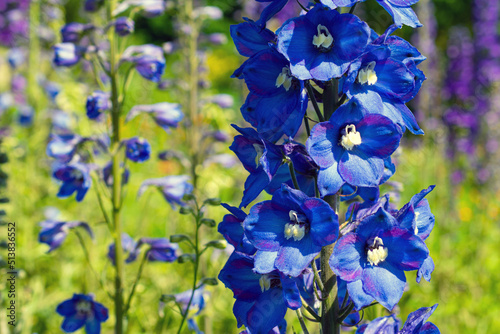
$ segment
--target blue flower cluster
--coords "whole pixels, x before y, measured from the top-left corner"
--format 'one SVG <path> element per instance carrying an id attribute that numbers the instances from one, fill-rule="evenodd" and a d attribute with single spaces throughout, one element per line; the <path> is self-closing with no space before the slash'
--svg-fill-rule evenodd
<path id="1" fill-rule="evenodd" d="M 253 128 L 234 127 L 239 132 L 230 148 L 249 173 L 239 208 L 223 205 L 230 212 L 219 225 L 219 231 L 235 249 L 218 277 L 235 295 L 234 313 L 240 327 L 244 325 L 249 333 L 278 333 L 286 330 L 285 314 L 288 308 L 296 310 L 304 306 L 323 326 L 325 307 L 321 313 L 317 304 L 325 303 L 321 295 L 328 295 L 316 269 L 333 272 L 337 279 L 339 308 L 336 325 L 357 326 L 360 318 L 356 313 L 376 302 L 391 311 L 401 299 L 406 285 L 405 271 L 417 271 L 417 282 L 423 277 L 429 281 L 435 266 L 425 242 L 434 225 L 434 217 L 425 196 L 432 191 L 433 185 L 416 195 L 398 211 L 389 201 L 389 195 L 380 196 L 379 187 L 396 172 L 390 156 L 398 149 L 403 134 L 407 129 L 414 134 L 424 134 L 406 103 L 415 97 L 426 77 L 416 66 L 426 58 L 411 44 L 392 33 L 403 25 L 416 27 L 421 25 L 410 6 L 418 1 L 377 0 L 394 18 L 394 23 L 380 36 L 354 14 L 341 12 L 337 7 L 353 7 L 357 0 L 326 0 L 308 6 L 300 16 L 288 20 L 275 32 L 266 28 L 266 22 L 283 8 L 287 0 L 271 0 L 256 23 L 250 19 L 231 27 L 231 35 L 240 54 L 248 58 L 232 76 L 244 80 L 250 92 L 240 110 L 244 118 Z M 358 327 L 358 333 L 390 332 L 399 333 L 440 333 L 434 325 L 422 324 L 436 307 L 416 311 L 400 331 L 393 315 Z M 338 209 L 339 195 L 351 202 L 344 222 L 339 222 Z M 248 214 L 240 210 L 253 202 L 265 190 L 273 199 L 253 204 Z M 308 137 L 304 145 L 298 142 L 303 124 Z M 317 120 L 308 115 L 308 105 L 313 107 Z M 325 249 L 331 249 L 329 258 L 323 259 Z M 321 262 L 315 260 L 321 252 Z M 312 129 L 309 122 L 317 123 Z"/>

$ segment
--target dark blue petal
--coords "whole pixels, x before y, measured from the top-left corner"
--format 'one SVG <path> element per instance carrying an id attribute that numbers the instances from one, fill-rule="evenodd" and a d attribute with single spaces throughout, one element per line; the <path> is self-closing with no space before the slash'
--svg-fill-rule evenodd
<path id="1" fill-rule="evenodd" d="M 287 307 L 284 298 L 282 288 L 271 288 L 260 295 L 248 312 L 246 320 L 248 321 L 246 325 L 252 334 L 266 334 L 275 327 L 279 325 L 283 320 L 287 310 Z"/>
<path id="2" fill-rule="evenodd" d="M 272 1 L 262 12 L 260 17 L 258 21 L 256 21 L 256 24 L 262 28 L 266 26 L 267 21 L 268 21 L 276 14 L 287 4 L 288 0 L 272 0 Z"/>
<path id="3" fill-rule="evenodd" d="M 91 320 L 87 320 L 85 327 L 86 334 L 100 334 L 101 326 L 99 321 L 95 318 Z"/>
<path id="4" fill-rule="evenodd" d="M 75 299 L 71 299 L 63 302 L 57 306 L 56 311 L 59 314 L 65 317 L 75 314 L 77 313 L 76 306 L 77 302 Z"/>
<path id="5" fill-rule="evenodd" d="M 399 270 L 415 270 L 421 267 L 422 264 L 428 256 L 429 252 L 425 244 L 422 239 L 415 235 L 410 231 L 398 227 L 394 227 L 377 235 L 383 240 L 385 246 L 388 250 L 388 254 L 386 261 L 390 262 L 393 266 Z"/>
<path id="6" fill-rule="evenodd" d="M 296 310 L 302 307 L 302 303 L 300 293 L 297 286 L 296 282 L 292 279 L 289 278 L 284 275 L 280 274 L 281 283 L 283 291 L 283 294 L 287 307 L 293 310 Z"/>
<path id="7" fill-rule="evenodd" d="M 62 324 L 61 328 L 66 332 L 71 333 L 76 331 L 82 327 L 83 327 L 87 319 L 88 318 L 84 315 L 75 314 L 65 318 Z"/>
<path id="8" fill-rule="evenodd" d="M 247 301 L 255 301 L 261 294 L 261 288 L 259 282 L 261 275 L 257 274 L 253 271 L 254 267 L 254 261 L 250 256 L 237 252 L 233 252 L 224 267 L 220 272 L 218 277 L 220 281 L 224 283 L 226 287 L 232 290 L 236 299 Z"/>
<path id="9" fill-rule="evenodd" d="M 264 201 L 253 206 L 244 222 L 244 230 L 251 243 L 259 250 L 272 251 L 278 251 L 279 248 L 284 239 L 284 226 L 290 221 L 289 214 L 289 210 L 278 206 L 270 201 Z"/>
<path id="10" fill-rule="evenodd" d="M 432 314 L 435 310 L 439 304 L 435 304 L 434 306 L 430 307 L 424 307 L 417 310 L 409 314 L 407 319 L 401 331 L 403 333 L 420 333 L 420 330 L 423 325 Z"/>
<path id="11" fill-rule="evenodd" d="M 274 33 L 268 29 L 263 29 L 254 22 L 248 19 L 247 21 L 236 25 L 231 25 L 230 29 L 230 33 L 234 43 L 239 53 L 243 56 L 250 57 L 258 52 L 269 48 L 269 42 L 274 41 L 276 37 Z"/>
<path id="12" fill-rule="evenodd" d="M 347 282 L 355 281 L 360 279 L 363 269 L 362 265 L 363 253 L 365 252 L 364 247 L 364 240 L 357 233 L 349 233 L 341 237 L 336 243 L 332 255 L 329 260 L 330 266 L 336 275 L 337 275 L 343 280 Z"/>

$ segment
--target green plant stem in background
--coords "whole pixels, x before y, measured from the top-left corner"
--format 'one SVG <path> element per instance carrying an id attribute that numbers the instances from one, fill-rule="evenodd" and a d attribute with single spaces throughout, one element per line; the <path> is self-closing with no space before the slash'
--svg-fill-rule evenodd
<path id="1" fill-rule="evenodd" d="M 115 319 L 115 334 L 123 334 L 123 317 L 124 313 L 123 292 L 124 263 L 122 243 L 121 241 L 122 229 L 120 213 L 121 209 L 121 185 L 120 154 L 119 156 L 121 138 L 120 127 L 120 121 L 121 107 L 118 100 L 119 96 L 118 87 L 117 60 L 116 49 L 117 47 L 113 29 L 110 29 L 108 33 L 110 48 L 110 60 L 111 101 L 112 103 L 111 115 L 112 127 L 111 145 L 112 159 L 112 171 L 113 183 L 111 201 L 112 199 L 112 218 L 114 231 L 113 235 L 115 244 Z M 112 13 L 116 4 L 116 0 L 109 0 L 107 3 L 107 13 L 109 22 L 113 20 Z"/>
<path id="2" fill-rule="evenodd" d="M 29 47 L 28 64 L 29 68 L 27 74 L 28 87 L 27 94 L 29 103 L 35 110 L 39 110 L 39 86 L 37 82 L 37 75 L 39 72 L 40 46 L 39 39 L 40 11 L 40 0 L 30 0 L 29 19 Z"/>
<path id="3" fill-rule="evenodd" d="M 135 293 L 136 288 L 139 281 L 142 275 L 144 265 L 147 261 L 149 253 L 149 251 L 146 251 L 142 259 L 137 275 L 136 280 L 135 280 L 133 285 L 129 296 L 127 300 L 124 312 L 125 317 L 126 316 L 131 304 L 132 299 Z"/>
<path id="4" fill-rule="evenodd" d="M 199 250 L 199 230 L 201 226 L 201 219 L 202 213 L 201 215 L 201 211 L 196 202 L 196 214 L 193 215 L 196 221 L 196 226 L 194 248 L 195 253 L 194 264 L 194 269 L 192 290 L 190 298 L 185 310 L 183 311 L 181 307 L 182 319 L 177 333 L 180 334 L 189 313 L 189 310 L 193 300 L 196 289 L 197 289 L 198 271 L 200 263 L 200 258 L 201 254 Z"/>

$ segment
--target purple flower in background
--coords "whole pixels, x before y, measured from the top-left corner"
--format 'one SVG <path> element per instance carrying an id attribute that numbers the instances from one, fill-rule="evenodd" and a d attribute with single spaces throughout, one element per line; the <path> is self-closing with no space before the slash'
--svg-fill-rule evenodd
<path id="1" fill-rule="evenodd" d="M 147 45 L 135 46 L 131 46 L 126 49 L 122 55 L 121 62 L 132 62 L 140 75 L 146 79 L 155 82 L 160 82 L 160 81 L 165 69 L 165 60 L 162 48 L 151 44 L 145 44 Z"/>
<path id="2" fill-rule="evenodd" d="M 112 187 L 113 183 L 112 166 L 112 162 L 109 162 L 102 170 L 102 176 L 105 183 L 108 187 Z M 128 168 L 125 168 L 122 174 L 122 180 L 121 178 L 122 185 L 127 184 L 129 179 L 130 172 Z M 122 165 L 119 167 L 123 167 Z"/>
<path id="3" fill-rule="evenodd" d="M 210 102 L 216 104 L 220 107 L 225 109 L 228 108 L 232 108 L 234 104 L 234 99 L 232 95 L 226 94 L 218 94 L 216 95 L 215 95 L 210 98 Z"/>
<path id="4" fill-rule="evenodd" d="M 7 58 L 10 66 L 14 69 L 15 69 L 21 65 L 26 61 L 26 51 L 20 48 L 10 48 L 8 52 Z"/>
<path id="5" fill-rule="evenodd" d="M 62 182 L 62 184 L 57 195 L 57 196 L 61 198 L 65 198 L 70 196 L 76 192 L 76 199 L 78 202 L 82 201 L 86 194 L 92 183 L 92 180 L 89 173 L 90 173 L 88 166 L 80 163 L 72 163 L 67 165 L 61 165 L 55 168 L 53 173 L 53 177 Z"/>
<path id="6" fill-rule="evenodd" d="M 367 45 L 370 32 L 368 25 L 352 14 L 340 14 L 335 10 L 331 10 L 325 6 L 318 4 L 305 15 L 287 21 L 277 32 L 278 38 L 277 48 L 291 63 L 290 69 L 292 74 L 300 80 L 313 79 L 324 81 L 341 77 L 347 70 L 351 62 L 361 55 Z"/>
<path id="7" fill-rule="evenodd" d="M 106 111 L 110 110 L 111 108 L 110 94 L 99 90 L 92 92 L 92 94 L 88 96 L 86 104 L 86 112 L 88 117 L 93 120 L 98 119 L 101 114 Z"/>
<path id="8" fill-rule="evenodd" d="M 122 233 L 121 239 L 122 247 L 124 254 L 128 256 L 124 263 L 130 263 L 135 261 L 137 257 L 136 251 L 137 243 L 126 233 Z M 108 252 L 107 256 L 114 265 L 116 265 L 116 248 L 114 243 L 109 245 Z"/>
<path id="9" fill-rule="evenodd" d="M 134 29 L 135 25 L 133 20 L 127 17 L 118 17 L 112 24 L 114 27 L 117 34 L 122 37 L 129 35 L 129 34 L 134 32 Z"/>
<path id="10" fill-rule="evenodd" d="M 146 113 L 150 115 L 156 123 L 158 125 L 168 132 L 169 132 L 169 128 L 176 128 L 178 124 L 183 118 L 184 116 L 181 110 L 181 105 L 176 103 L 161 102 L 163 103 L 152 104 L 154 105 L 137 105 L 132 108 L 128 114 L 126 118 L 127 122 L 134 118 L 140 113 Z"/>
<path id="11" fill-rule="evenodd" d="M 140 247 L 143 245 L 148 245 L 149 247 L 146 252 L 148 261 L 155 262 L 172 262 L 176 261 L 179 255 L 180 250 L 178 245 L 174 243 L 170 243 L 168 239 L 164 238 L 141 238 L 137 243 L 134 250 L 130 255 L 129 258 L 135 260 L 140 252 Z"/>
<path id="12" fill-rule="evenodd" d="M 61 327 L 66 333 L 72 333 L 85 326 L 85 330 L 87 334 L 99 334 L 101 331 L 101 323 L 106 321 L 108 318 L 108 309 L 101 304 L 94 301 L 93 295 L 74 294 L 72 298 L 63 302 L 58 305 L 56 310 L 58 314 L 64 317 L 64 320 Z"/>
<path id="13" fill-rule="evenodd" d="M 140 187 L 138 193 L 138 198 L 145 192 L 147 188 L 152 186 L 157 188 L 162 194 L 167 202 L 175 209 L 176 205 L 185 205 L 182 201 L 183 196 L 192 192 L 193 186 L 188 183 L 189 177 L 185 175 L 179 175 L 175 176 L 168 176 L 161 178 L 149 179 L 143 182 Z"/>
<path id="14" fill-rule="evenodd" d="M 76 22 L 72 22 L 65 25 L 61 28 L 61 35 L 63 43 L 78 43 L 85 33 L 95 28 L 92 24 L 84 24 Z"/>
<path id="15" fill-rule="evenodd" d="M 26 105 L 23 105 L 18 108 L 18 124 L 24 127 L 28 127 L 32 125 L 34 120 L 35 113 L 34 109 L 30 106 Z"/>
<path id="16" fill-rule="evenodd" d="M 309 154 L 320 168 L 318 176 L 318 186 L 322 195 L 335 194 L 341 187 L 345 183 L 361 187 L 377 187 L 384 177 L 385 165 L 384 161 L 397 149 L 402 134 L 401 129 L 388 118 L 378 114 L 371 114 L 355 97 L 339 108 L 329 122 L 323 122 L 318 124 L 312 129 L 311 134 L 306 144 Z"/>
<path id="17" fill-rule="evenodd" d="M 387 309 L 392 310 L 399 301 L 403 293 L 406 283 L 404 271 L 415 270 L 419 269 L 424 261 L 428 256 L 429 252 L 423 240 L 410 231 L 400 227 L 398 221 L 383 209 L 379 208 L 376 213 L 368 216 L 361 221 L 355 232 L 350 232 L 341 237 L 335 245 L 330 263 L 332 269 L 339 278 L 347 282 L 347 288 L 357 310 L 369 305 L 372 299 L 376 300 Z"/>
<path id="18" fill-rule="evenodd" d="M 84 7 L 85 11 L 91 12 L 95 12 L 101 8 L 104 3 L 104 0 L 85 0 Z"/>
<path id="19" fill-rule="evenodd" d="M 338 217 L 328 204 L 321 199 L 308 197 L 299 190 L 291 189 L 288 185 L 283 185 L 280 190 L 275 192 L 271 201 L 264 201 L 253 206 L 244 221 L 245 233 L 249 240 L 258 250 L 255 259 L 255 271 L 263 274 L 271 272 L 276 268 L 285 275 L 298 276 L 307 268 L 310 263 L 319 253 L 322 247 L 334 243 L 338 236 Z"/>
<path id="20" fill-rule="evenodd" d="M 84 52 L 84 49 L 72 43 L 59 43 L 54 46 L 54 56 L 53 61 L 56 66 L 60 66 L 69 67 L 77 64 L 80 60 Z"/>
<path id="21" fill-rule="evenodd" d="M 136 162 L 144 162 L 149 160 L 151 152 L 151 147 L 149 143 L 143 138 L 139 137 L 134 137 L 124 141 L 126 148 L 126 157 L 130 160 Z"/>
<path id="22" fill-rule="evenodd" d="M 70 230 L 78 227 L 82 227 L 89 235 L 93 239 L 93 233 L 90 227 L 87 223 L 83 222 L 63 222 L 47 220 L 40 223 L 42 229 L 39 234 L 38 239 L 39 243 L 44 243 L 50 246 L 50 249 L 46 252 L 49 253 L 56 249 L 60 247 L 62 243 L 66 238 Z"/>
<path id="23" fill-rule="evenodd" d="M 85 141 L 85 139 L 75 134 L 52 134 L 51 139 L 47 146 L 46 152 L 48 156 L 57 160 L 62 163 L 67 163 L 71 161 L 79 145 Z"/>

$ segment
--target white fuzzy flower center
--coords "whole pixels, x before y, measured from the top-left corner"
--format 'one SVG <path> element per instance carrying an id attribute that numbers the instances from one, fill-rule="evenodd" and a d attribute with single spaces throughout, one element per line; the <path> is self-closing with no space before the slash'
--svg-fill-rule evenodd
<path id="1" fill-rule="evenodd" d="M 377 265 L 382 262 L 387 258 L 388 254 L 388 250 L 387 248 L 383 246 L 383 241 L 380 237 L 375 237 L 373 244 L 369 248 L 367 255 L 368 262 L 372 265 Z"/>
<path id="2" fill-rule="evenodd" d="M 83 301 L 79 301 L 76 306 L 76 309 L 77 313 L 82 314 L 88 314 L 91 312 L 92 306 L 90 302 L 85 300 Z"/>
<path id="3" fill-rule="evenodd" d="M 317 47 L 318 48 L 328 49 L 329 48 L 333 45 L 333 38 L 328 29 L 324 26 L 320 24 L 320 25 L 317 26 L 317 30 L 318 34 L 313 37 L 313 45 Z"/>
<path id="4" fill-rule="evenodd" d="M 290 223 L 285 224 L 284 231 L 285 239 L 289 239 L 293 237 L 294 241 L 299 241 L 305 236 L 306 232 L 306 227 L 307 219 L 304 214 L 300 214 L 293 210 L 289 210 Z"/>
<path id="5" fill-rule="evenodd" d="M 342 137 L 341 140 L 341 144 L 345 149 L 350 150 L 356 145 L 360 145 L 362 141 L 360 133 L 356 131 L 356 129 L 355 125 L 351 124 L 352 125 L 347 125 L 345 129 L 345 133 Z"/>
<path id="6" fill-rule="evenodd" d="M 281 72 L 278 76 L 275 84 L 277 88 L 283 86 L 287 92 L 289 90 L 292 84 L 292 76 L 290 75 L 290 71 L 288 67 L 283 67 Z"/>
<path id="7" fill-rule="evenodd" d="M 365 67 L 359 70 L 358 76 L 358 80 L 360 84 L 364 84 L 373 85 L 377 82 L 378 79 L 375 70 L 374 70 L 376 63 L 375 61 L 372 61 Z"/>
<path id="8" fill-rule="evenodd" d="M 256 152 L 255 161 L 256 166 L 257 168 L 260 164 L 260 159 L 264 152 L 263 149 L 262 145 L 255 143 L 254 142 L 253 146 Z"/>
<path id="9" fill-rule="evenodd" d="M 265 292 L 266 290 L 270 289 L 271 285 L 271 280 L 269 276 L 267 275 L 261 275 L 260 279 L 259 280 L 259 284 L 261 288 L 261 292 Z"/>

